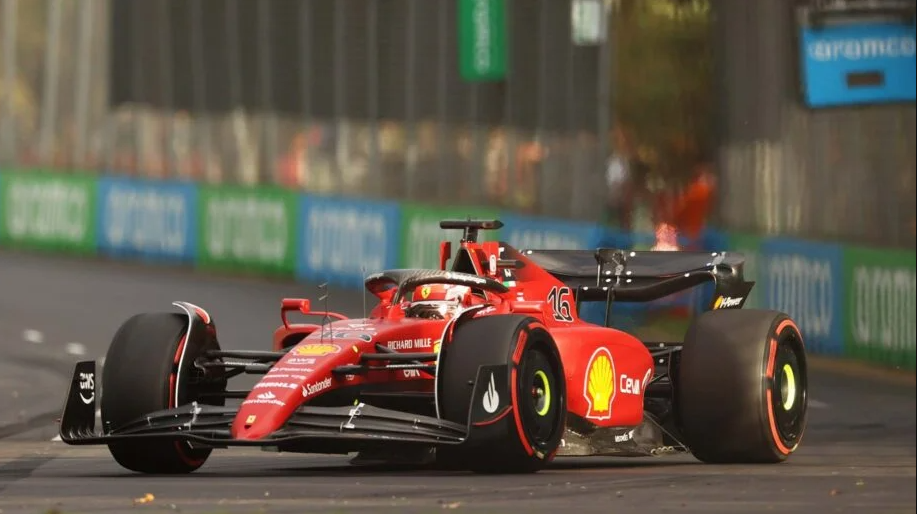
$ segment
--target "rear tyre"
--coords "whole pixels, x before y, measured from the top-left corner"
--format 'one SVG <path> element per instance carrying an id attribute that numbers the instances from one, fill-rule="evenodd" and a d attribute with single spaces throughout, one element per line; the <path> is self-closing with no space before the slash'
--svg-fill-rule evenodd
<path id="1" fill-rule="evenodd" d="M 807 415 L 807 370 L 805 350 L 801 334 L 793 321 L 783 313 L 761 310 L 718 310 L 704 313 L 697 318 L 687 333 L 676 374 L 676 406 L 683 435 L 692 453 L 701 461 L 711 463 L 776 463 L 784 461 L 797 449 L 806 427 Z"/>
<path id="2" fill-rule="evenodd" d="M 526 316 L 512 315 L 473 319 L 458 325 L 449 344 L 443 345 L 438 378 L 440 413 L 444 419 L 463 424 L 468 424 L 474 386 L 481 365 L 505 365 L 509 383 L 499 391 L 510 391 L 509 413 L 487 424 L 486 430 L 473 428 L 469 443 L 455 448 L 440 447 L 436 452 L 439 466 L 450 468 L 459 467 L 481 473 L 529 473 L 538 471 L 553 459 L 564 431 L 566 416 L 566 394 L 563 367 L 553 339 L 544 327 L 534 319 Z"/>
<path id="3" fill-rule="evenodd" d="M 169 313 L 150 313 L 137 315 L 127 320 L 117 331 L 108 350 L 102 376 L 103 392 L 101 400 L 101 413 L 103 425 L 107 429 L 115 429 L 148 413 L 175 407 L 176 371 L 185 340 L 188 323 L 184 315 Z M 211 449 L 192 448 L 187 442 L 163 439 L 116 442 L 108 445 L 111 454 L 120 465 L 130 470 L 145 473 L 170 474 L 190 473 L 202 466 L 211 453 Z"/>

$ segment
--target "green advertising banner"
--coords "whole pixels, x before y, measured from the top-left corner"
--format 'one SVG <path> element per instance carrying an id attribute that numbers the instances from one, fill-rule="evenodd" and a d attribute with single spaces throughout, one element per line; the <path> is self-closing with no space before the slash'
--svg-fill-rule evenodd
<path id="1" fill-rule="evenodd" d="M 746 280 L 758 282 L 753 288 L 745 304 L 745 308 L 761 308 L 762 302 L 760 295 L 763 288 L 759 281 L 759 277 L 765 276 L 759 272 L 760 258 L 760 251 L 761 237 L 745 234 L 738 234 L 730 233 L 728 241 L 728 251 L 732 251 L 744 254 L 745 258 L 744 275 Z"/>
<path id="2" fill-rule="evenodd" d="M 438 268 L 439 245 L 442 240 L 452 240 L 453 252 L 462 234 L 460 230 L 444 230 L 439 227 L 439 221 L 446 219 L 499 219 L 499 212 L 493 209 L 470 207 L 432 207 L 416 204 L 402 204 L 401 229 L 401 238 L 402 244 L 399 261 L 404 268 Z M 481 230 L 479 234 L 479 241 L 498 241 L 500 231 Z"/>
<path id="3" fill-rule="evenodd" d="M 204 268 L 292 274 L 294 269 L 296 214 L 297 210 L 296 195 L 290 191 L 271 187 L 205 186 L 200 188 L 199 215 L 200 228 L 198 242 L 199 265 Z"/>
<path id="4" fill-rule="evenodd" d="M 915 370 L 915 342 L 917 335 L 915 328 L 915 289 L 917 285 L 915 270 L 917 260 L 915 252 L 848 247 L 844 249 L 843 270 L 847 294 L 845 304 L 844 331 L 848 356 L 860 359 L 911 370 Z"/>
<path id="5" fill-rule="evenodd" d="M 42 170 L 5 171 L 0 178 L 0 241 L 13 246 L 80 253 L 95 253 L 96 231 L 96 177 L 84 172 L 54 173 Z"/>
<path id="6" fill-rule="evenodd" d="M 458 0 L 458 49 L 460 73 L 464 80 L 474 82 L 504 80 L 507 72 L 507 37 L 505 0 Z"/>

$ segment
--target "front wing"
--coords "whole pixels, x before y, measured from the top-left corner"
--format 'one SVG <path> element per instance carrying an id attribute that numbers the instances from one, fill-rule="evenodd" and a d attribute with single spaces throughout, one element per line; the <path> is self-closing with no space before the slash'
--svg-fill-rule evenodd
<path id="1" fill-rule="evenodd" d="M 95 363 L 91 361 L 77 362 L 60 425 L 61 441 L 74 445 L 104 444 L 133 439 L 167 438 L 209 447 L 256 446 L 298 447 L 304 444 L 314 451 L 346 443 L 363 446 L 379 443 L 402 443 L 432 445 L 460 444 L 466 440 L 468 430 L 466 426 L 432 417 L 369 406 L 361 403 L 351 407 L 325 407 L 305 406 L 297 409 L 281 428 L 265 437 L 257 440 L 241 440 L 232 437 L 230 428 L 237 412 L 237 408 L 206 405 L 196 403 L 150 413 L 125 425 L 101 432 L 95 430 Z"/>

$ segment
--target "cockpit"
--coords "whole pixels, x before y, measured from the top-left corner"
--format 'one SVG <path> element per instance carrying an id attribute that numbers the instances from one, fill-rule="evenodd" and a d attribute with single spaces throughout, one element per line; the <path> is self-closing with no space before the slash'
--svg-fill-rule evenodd
<path id="1" fill-rule="evenodd" d="M 504 226 L 498 221 L 481 221 L 473 220 L 449 221 L 440 222 L 441 229 L 463 229 L 462 245 L 453 256 L 451 268 L 447 267 L 451 246 L 451 242 L 445 241 L 440 246 L 440 269 L 410 269 L 388 270 L 368 276 L 364 283 L 369 291 L 382 297 L 390 305 L 399 305 L 405 317 L 429 319 L 450 319 L 467 308 L 492 302 L 497 298 L 490 295 L 507 293 L 515 283 L 515 278 L 510 270 L 496 275 L 498 260 L 494 253 L 495 247 L 486 250 L 466 247 L 463 243 L 476 243 L 478 230 L 495 230 Z M 493 270 L 489 275 L 484 270 Z M 490 255 L 488 260 L 485 251 Z"/>
<path id="2" fill-rule="evenodd" d="M 461 310 L 474 305 L 482 304 L 486 301 L 483 296 L 474 294 L 470 287 L 462 285 L 432 283 L 434 284 L 425 284 L 414 289 L 409 303 L 405 310 L 405 317 L 429 319 L 450 319 Z"/>

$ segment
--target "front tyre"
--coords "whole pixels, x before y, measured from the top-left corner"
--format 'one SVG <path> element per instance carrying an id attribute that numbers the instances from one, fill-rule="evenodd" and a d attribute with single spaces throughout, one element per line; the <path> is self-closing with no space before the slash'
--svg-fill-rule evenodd
<path id="1" fill-rule="evenodd" d="M 784 461 L 797 449 L 806 427 L 808 377 L 803 339 L 795 323 L 786 314 L 765 310 L 718 310 L 702 313 L 688 331 L 677 370 L 676 389 L 676 405 L 682 432 L 688 446 L 697 458 L 707 463 L 776 463 Z"/>
<path id="2" fill-rule="evenodd" d="M 466 424 L 475 405 L 488 401 L 500 403 L 499 395 L 509 395 L 505 410 L 496 411 L 493 418 L 471 426 L 469 442 L 455 448 L 439 448 L 436 455 L 441 465 L 460 467 L 481 473 L 529 473 L 538 471 L 553 459 L 564 431 L 566 416 L 566 396 L 564 372 L 559 354 L 552 338 L 545 327 L 531 317 L 512 315 L 480 318 L 461 323 L 455 330 L 451 342 L 443 346 L 438 375 L 441 415 L 449 421 Z M 493 387 L 499 394 L 472 398 L 479 371 L 484 366 L 495 366 L 505 369 L 506 383 L 498 383 Z"/>
<path id="3" fill-rule="evenodd" d="M 176 375 L 181 354 L 184 347 L 188 323 L 186 316 L 170 313 L 151 313 L 137 315 L 127 320 L 117 331 L 108 350 L 102 376 L 104 389 L 101 400 L 102 425 L 108 429 L 115 429 L 148 413 L 175 407 L 175 398 L 185 396 L 176 394 Z M 190 473 L 202 466 L 213 450 L 206 448 L 193 448 L 185 441 L 157 439 L 144 440 L 140 439 L 112 443 L 107 446 L 115 460 L 126 469 L 143 473 L 170 474 Z"/>

